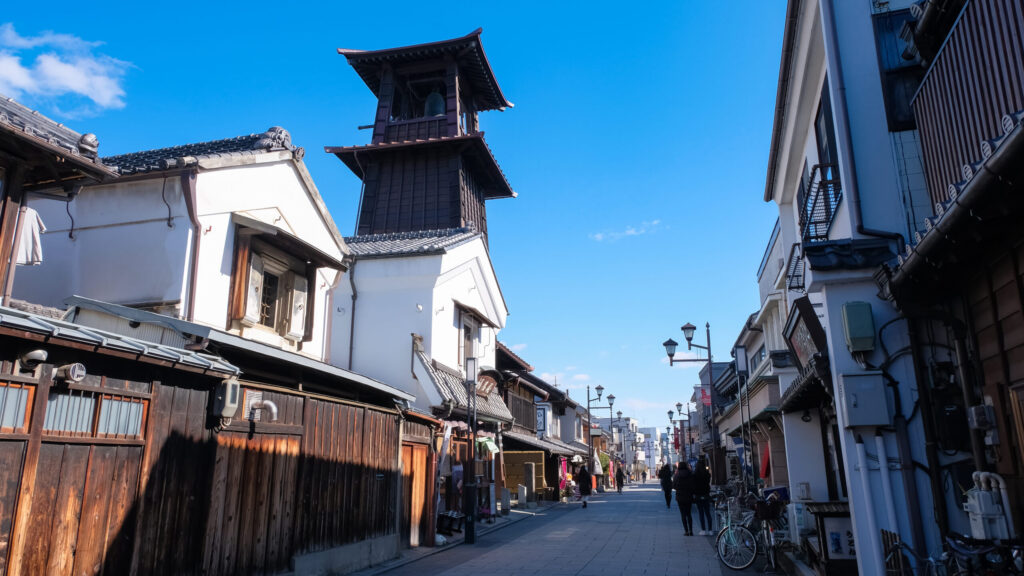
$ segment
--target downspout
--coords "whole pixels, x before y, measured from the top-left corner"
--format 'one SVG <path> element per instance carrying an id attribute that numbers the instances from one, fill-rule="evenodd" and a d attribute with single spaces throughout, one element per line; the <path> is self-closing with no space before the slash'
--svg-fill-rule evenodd
<path id="1" fill-rule="evenodd" d="M 866 506 L 862 513 L 866 524 L 865 530 L 869 537 L 869 543 L 868 552 L 863 555 L 866 564 L 861 565 L 862 573 L 877 574 L 884 574 L 884 565 L 881 550 L 880 534 L 877 525 L 874 508 L 874 499 L 871 487 L 864 440 L 861 435 L 857 434 L 855 439 L 859 470 Z M 862 551 L 866 547 L 859 547 Z"/>
<path id="2" fill-rule="evenodd" d="M 195 299 L 197 288 L 197 277 L 199 265 L 199 251 L 202 234 L 201 224 L 198 218 L 196 183 L 197 179 L 197 171 L 193 169 L 181 174 L 181 185 L 186 207 L 193 231 L 193 242 L 190 266 L 189 283 L 187 289 L 187 303 L 185 315 L 185 319 L 190 322 L 194 321 L 195 307 Z"/>
<path id="3" fill-rule="evenodd" d="M 832 99 L 833 113 L 837 120 L 837 127 L 842 145 L 838 150 L 847 173 L 847 190 L 849 197 L 851 211 L 854 217 L 856 233 L 863 235 L 896 240 L 898 244 L 898 253 L 903 253 L 905 240 L 901 233 L 868 228 L 864 226 L 853 148 L 848 111 L 846 105 L 846 88 L 840 60 L 835 17 L 833 10 L 833 0 L 824 0 L 820 3 L 823 22 L 823 34 L 826 46 L 827 70 L 833 79 L 836 97 Z"/>
<path id="4" fill-rule="evenodd" d="M 350 372 L 353 368 L 354 336 L 356 309 L 358 294 L 354 278 L 355 276 L 356 260 L 353 256 L 347 259 L 349 264 L 348 275 L 352 294 L 351 297 L 350 328 L 348 358 L 348 363 L 347 368 Z"/>

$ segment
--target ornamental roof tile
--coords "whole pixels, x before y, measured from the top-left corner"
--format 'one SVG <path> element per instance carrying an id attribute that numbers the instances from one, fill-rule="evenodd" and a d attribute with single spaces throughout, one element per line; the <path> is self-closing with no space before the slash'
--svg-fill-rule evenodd
<path id="1" fill-rule="evenodd" d="M 102 158 L 104 163 L 113 167 L 122 175 L 145 173 L 186 167 L 196 164 L 198 160 L 217 157 L 234 158 L 242 158 L 273 151 L 292 151 L 299 160 L 304 154 L 303 149 L 292 145 L 290 134 L 282 127 L 271 127 L 265 133 L 247 135 L 224 139 L 143 151 Z"/>

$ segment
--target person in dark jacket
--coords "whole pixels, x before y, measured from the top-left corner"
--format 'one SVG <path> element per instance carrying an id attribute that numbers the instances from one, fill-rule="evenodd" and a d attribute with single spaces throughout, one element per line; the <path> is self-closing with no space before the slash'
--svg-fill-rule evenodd
<path id="1" fill-rule="evenodd" d="M 587 509 L 587 503 L 592 491 L 592 477 L 585 464 L 580 469 L 576 477 L 579 484 L 580 493 L 582 502 L 582 507 Z"/>
<path id="2" fill-rule="evenodd" d="M 710 485 L 711 479 L 705 459 L 702 455 L 697 462 L 696 470 L 694 472 L 694 500 L 697 510 L 701 528 L 700 535 L 713 535 L 713 526 L 710 508 L 711 503 L 710 494 Z"/>
<path id="3" fill-rule="evenodd" d="M 618 466 L 615 476 L 616 485 L 618 493 L 622 494 L 623 485 L 625 482 L 625 474 L 622 468 Z"/>
<path id="4" fill-rule="evenodd" d="M 670 465 L 667 463 L 659 470 L 658 475 L 665 498 L 667 508 L 671 508 L 672 486 L 672 479 L 673 473 Z"/>
<path id="5" fill-rule="evenodd" d="M 694 496 L 694 476 L 687 462 L 680 462 L 673 478 L 672 485 L 676 492 L 676 500 L 680 511 L 686 536 L 693 536 L 692 508 Z"/>

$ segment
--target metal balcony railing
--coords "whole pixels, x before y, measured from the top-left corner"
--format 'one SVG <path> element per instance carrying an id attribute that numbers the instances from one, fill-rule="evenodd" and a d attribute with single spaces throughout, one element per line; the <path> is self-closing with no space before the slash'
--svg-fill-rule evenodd
<path id="1" fill-rule="evenodd" d="M 804 261 L 802 253 L 802 243 L 794 243 L 791 248 L 787 266 L 787 273 L 786 284 L 787 290 L 796 291 L 803 291 L 805 287 L 804 278 Z"/>
<path id="2" fill-rule="evenodd" d="M 827 240 L 829 231 L 836 214 L 842 195 L 837 167 L 832 164 L 818 164 L 813 167 L 806 189 L 801 189 L 798 195 L 799 219 L 803 242 L 815 242 Z"/>

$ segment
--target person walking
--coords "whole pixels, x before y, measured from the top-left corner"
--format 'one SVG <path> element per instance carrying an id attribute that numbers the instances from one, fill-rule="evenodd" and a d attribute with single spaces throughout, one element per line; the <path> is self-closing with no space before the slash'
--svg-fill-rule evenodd
<path id="1" fill-rule="evenodd" d="M 645 484 L 646 484 L 647 478 L 647 473 L 646 469 L 642 471 L 641 475 L 642 483 Z"/>
<path id="2" fill-rule="evenodd" d="M 692 508 L 694 495 L 694 475 L 686 461 L 679 462 L 677 470 L 673 478 L 672 485 L 676 492 L 676 499 L 680 512 L 686 536 L 693 536 Z"/>
<path id="3" fill-rule="evenodd" d="M 700 456 L 698 460 L 694 474 L 694 500 L 697 510 L 701 528 L 700 535 L 713 535 L 713 526 L 710 507 L 711 503 L 710 492 L 710 485 L 711 479 L 704 456 Z"/>
<path id="4" fill-rule="evenodd" d="M 577 477 L 583 508 L 587 508 L 589 498 L 592 492 L 592 477 L 585 464 L 578 472 Z"/>
<path id="5" fill-rule="evenodd" d="M 625 475 L 622 468 L 620 467 L 616 470 L 615 479 L 618 493 L 621 494 L 623 489 L 623 485 L 625 482 Z"/>
<path id="6" fill-rule="evenodd" d="M 672 470 L 669 464 L 667 463 L 659 470 L 658 475 L 665 498 L 667 508 L 671 508 L 672 486 Z"/>

